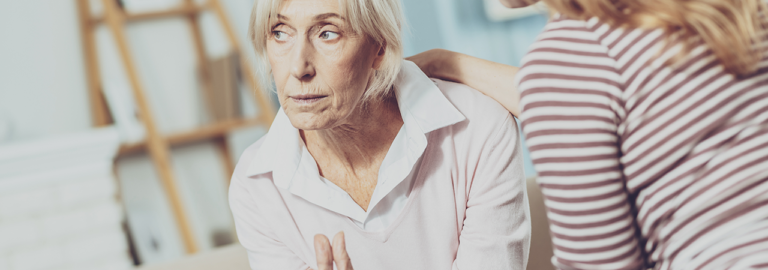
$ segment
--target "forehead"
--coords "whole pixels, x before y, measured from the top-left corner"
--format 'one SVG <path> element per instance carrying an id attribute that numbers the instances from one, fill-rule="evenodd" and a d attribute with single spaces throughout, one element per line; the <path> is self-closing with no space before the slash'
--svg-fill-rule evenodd
<path id="1" fill-rule="evenodd" d="M 322 15 L 335 14 L 341 17 L 342 13 L 341 7 L 338 0 L 282 0 L 276 12 L 279 18 L 291 20 L 301 20 L 312 19 Z"/>

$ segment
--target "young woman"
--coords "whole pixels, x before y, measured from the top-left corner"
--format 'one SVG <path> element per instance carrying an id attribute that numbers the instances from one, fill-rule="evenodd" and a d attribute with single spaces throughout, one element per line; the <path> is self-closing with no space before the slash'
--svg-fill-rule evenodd
<path id="1" fill-rule="evenodd" d="M 554 265 L 563 269 L 768 269 L 768 60 L 765 1 L 756 0 L 543 0 L 555 14 L 526 57 L 520 69 L 490 62 L 443 50 L 433 50 L 411 58 L 431 76 L 464 83 L 491 96 L 520 118 L 546 203 L 555 250 Z M 521 6 L 521 1 L 506 0 L 508 6 Z"/>

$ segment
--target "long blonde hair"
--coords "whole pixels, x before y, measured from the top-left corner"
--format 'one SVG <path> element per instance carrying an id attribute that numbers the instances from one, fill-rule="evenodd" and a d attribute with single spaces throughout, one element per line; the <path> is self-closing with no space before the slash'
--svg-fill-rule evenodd
<path id="1" fill-rule="evenodd" d="M 766 40 L 765 32 L 760 30 L 766 29 L 766 2 L 762 0 L 543 0 L 551 10 L 573 19 L 585 20 L 596 17 L 611 25 L 644 28 L 648 27 L 665 29 L 669 38 L 674 34 L 684 42 L 684 52 L 688 52 L 697 45 L 695 41 L 699 38 L 706 43 L 728 72 L 738 76 L 746 76 L 755 72 L 763 56 L 763 51 L 760 47 L 761 43 Z"/>

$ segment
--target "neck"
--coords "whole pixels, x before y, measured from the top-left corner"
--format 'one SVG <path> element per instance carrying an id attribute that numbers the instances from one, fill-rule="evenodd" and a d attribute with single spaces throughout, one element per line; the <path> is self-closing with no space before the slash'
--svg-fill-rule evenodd
<path id="1" fill-rule="evenodd" d="M 318 130 L 304 130 L 300 131 L 309 151 L 317 161 L 323 176 L 323 167 L 342 168 L 353 175 L 357 175 L 360 170 L 366 170 L 372 167 L 378 168 L 403 123 L 394 93 L 393 94 L 377 102 L 371 102 L 366 106 L 358 106 L 345 123 L 330 129 Z"/>

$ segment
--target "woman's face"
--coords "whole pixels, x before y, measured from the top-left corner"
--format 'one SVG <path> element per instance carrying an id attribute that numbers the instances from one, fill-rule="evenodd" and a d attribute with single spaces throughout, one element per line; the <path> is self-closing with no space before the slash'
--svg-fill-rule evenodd
<path id="1" fill-rule="evenodd" d="M 538 2 L 538 0 L 499 0 L 505 7 L 512 8 L 518 8 L 527 6 L 532 4 L 536 2 Z"/>
<path id="2" fill-rule="evenodd" d="M 279 10 L 277 18 L 271 19 L 270 26 L 272 31 L 267 40 L 267 54 L 271 65 L 280 103 L 295 128 L 306 130 L 316 130 L 332 128 L 344 124 L 346 120 L 362 102 L 364 93 L 375 69 L 378 69 L 383 57 L 383 48 L 377 45 L 364 35 L 354 33 L 346 19 L 343 17 L 337 0 L 284 0 Z"/>

